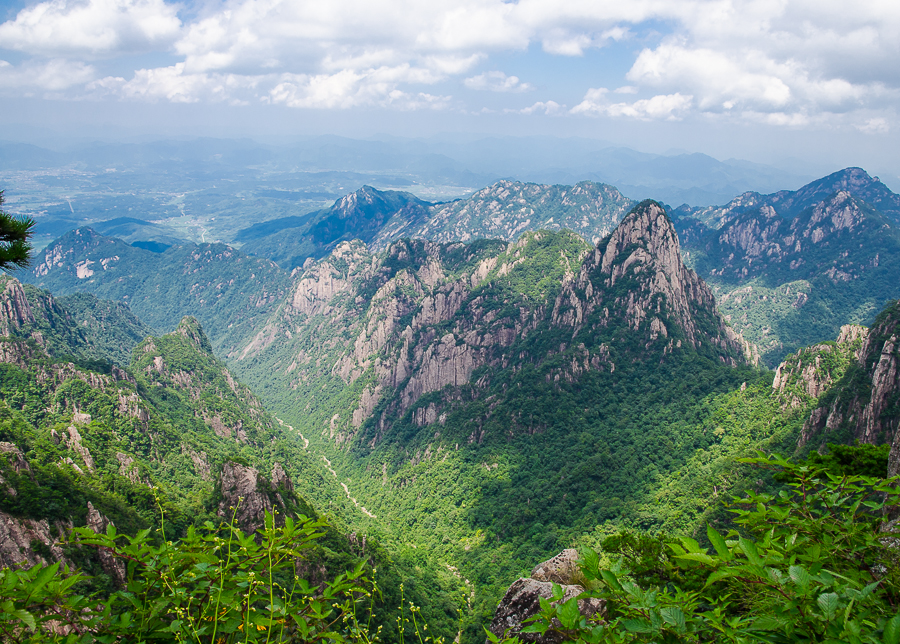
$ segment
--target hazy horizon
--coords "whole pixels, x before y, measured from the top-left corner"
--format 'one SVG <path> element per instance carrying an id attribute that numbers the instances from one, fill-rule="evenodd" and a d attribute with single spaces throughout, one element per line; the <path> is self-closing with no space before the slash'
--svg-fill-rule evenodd
<path id="1" fill-rule="evenodd" d="M 145 141 L 190 136 L 276 141 L 326 133 L 358 139 L 389 136 L 414 138 L 542 135 L 594 139 L 659 155 L 674 149 L 779 166 L 796 159 L 817 168 L 861 167 L 891 183 L 900 178 L 897 111 L 900 4 L 884 0 L 849 9 L 840 2 L 699 0 L 570 3 L 564 6 L 544 0 L 459 0 L 431 3 L 341 0 L 324 5 L 290 0 L 68 0 L 13 0 L 0 10 L 0 112 L 6 127 L 0 139 L 49 146 L 60 140 Z"/>

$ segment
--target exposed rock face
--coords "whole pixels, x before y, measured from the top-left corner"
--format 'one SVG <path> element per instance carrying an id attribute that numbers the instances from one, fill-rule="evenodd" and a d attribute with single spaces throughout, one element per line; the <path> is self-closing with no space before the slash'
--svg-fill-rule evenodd
<path id="1" fill-rule="evenodd" d="M 57 536 L 71 529 L 71 525 L 56 524 L 51 528 L 50 521 L 18 518 L 4 512 L 0 512 L 0 568 L 22 566 L 26 567 L 38 564 L 46 565 L 58 561 L 67 562 Z M 37 549 L 44 550 L 40 554 Z M 49 552 L 49 557 L 45 556 Z"/>
<path id="2" fill-rule="evenodd" d="M 794 217 L 806 209 L 826 200 L 836 192 L 846 192 L 856 198 L 873 205 L 895 222 L 900 223 L 900 197 L 893 193 L 876 177 L 869 176 L 862 168 L 850 167 L 813 182 L 795 191 L 781 191 L 767 195 L 751 192 L 744 193 L 724 206 L 698 207 L 700 208 L 682 207 L 675 211 L 676 216 L 694 219 L 714 229 L 719 229 L 745 212 L 767 206 L 783 217 L 789 219 Z"/>
<path id="3" fill-rule="evenodd" d="M 726 354 L 732 353 L 731 362 L 740 356 L 752 357 L 750 350 L 735 333 L 730 331 L 716 311 L 713 293 L 694 272 L 684 266 L 675 229 L 662 207 L 654 202 L 644 202 L 629 213 L 605 243 L 601 243 L 583 264 L 577 278 L 565 284 L 555 303 L 552 317 L 554 324 L 573 327 L 576 334 L 597 311 L 599 320 L 591 320 L 591 324 L 608 325 L 611 317 L 622 316 L 632 330 L 644 332 L 648 344 L 658 340 L 667 341 L 667 352 L 681 346 L 682 339 L 695 349 L 710 341 Z"/>
<path id="4" fill-rule="evenodd" d="M 832 432 L 843 430 L 859 441 L 875 444 L 892 444 L 891 462 L 896 463 L 900 458 L 900 444 L 898 440 L 900 389 L 900 304 L 894 302 L 880 314 L 866 335 L 858 329 L 850 329 L 840 337 L 853 338 L 861 345 L 856 353 L 856 359 L 847 373 L 836 385 L 836 394 L 829 405 L 815 409 L 804 427 L 802 441 L 817 440 L 826 441 Z"/>
<path id="5" fill-rule="evenodd" d="M 432 206 L 426 211 L 401 211 L 392 217 L 371 243 L 375 249 L 386 249 L 392 242 L 405 237 L 417 237 L 439 242 L 469 241 L 480 238 L 493 238 L 513 241 L 524 231 L 572 229 L 593 244 L 611 232 L 634 203 L 612 186 L 585 181 L 572 186 L 548 185 L 502 180 L 475 193 L 467 199 Z"/>
<path id="6" fill-rule="evenodd" d="M 30 305 L 26 298 L 21 284 L 16 279 L 4 278 L 3 292 L 0 296 L 0 334 L 7 336 L 11 335 L 27 324 L 36 322 Z"/>
<path id="7" fill-rule="evenodd" d="M 738 216 L 702 244 L 707 257 L 700 269 L 720 278 L 741 281 L 763 275 L 790 271 L 792 281 L 825 273 L 833 282 L 844 282 L 859 278 L 861 273 L 879 266 L 878 248 L 854 248 L 853 239 L 876 235 L 888 224 L 880 215 L 845 191 L 841 191 L 790 220 L 780 216 L 772 206 L 766 205 Z"/>
<path id="8" fill-rule="evenodd" d="M 506 369 L 513 373 L 525 363 L 534 369 L 564 353 L 565 361 L 547 377 L 549 383 L 574 383 L 587 371 L 614 373 L 617 349 L 629 363 L 647 359 L 657 361 L 678 350 L 698 350 L 730 364 L 755 360 L 752 350 L 717 314 L 712 293 L 682 262 L 676 232 L 660 205 L 648 202 L 634 209 L 593 252 L 583 239 L 569 232 L 528 232 L 511 244 L 495 241 L 441 245 L 422 240 L 395 241 L 384 256 L 374 257 L 358 242 L 341 242 L 330 257 L 295 272 L 293 295 L 238 354 L 239 360 L 271 361 L 273 377 L 299 393 L 304 406 L 316 404 L 311 387 L 329 387 L 322 378 L 339 378 L 357 390 L 347 410 L 333 410 L 320 420 L 323 433 L 338 445 L 348 444 L 362 431 L 371 447 L 381 441 L 395 421 L 408 413 L 419 427 L 443 423 L 449 409 L 490 389 L 492 374 Z M 544 332 L 556 334 L 568 326 L 568 339 L 535 352 L 528 343 Z M 442 399 L 421 403 L 423 397 L 439 392 Z M 483 440 L 483 432 L 474 430 L 469 442 Z"/>
<path id="9" fill-rule="evenodd" d="M 127 577 L 126 567 L 124 561 L 116 558 L 106 548 L 99 548 L 98 553 L 101 564 L 105 572 L 115 581 L 117 586 L 124 587 Z M 95 509 L 91 502 L 88 502 L 87 527 L 99 534 L 105 534 L 108 526 L 114 525 L 112 521 Z"/>
<path id="10" fill-rule="evenodd" d="M 246 533 L 251 533 L 263 527 L 266 512 L 272 513 L 277 507 L 280 517 L 276 517 L 276 521 L 283 521 L 287 506 L 279 490 L 293 491 L 292 483 L 280 464 L 276 463 L 273 469 L 271 481 L 262 477 L 256 469 L 229 460 L 224 466 L 219 481 L 222 497 L 219 506 L 218 515 L 228 520 L 234 516 L 238 526 Z"/>
<path id="11" fill-rule="evenodd" d="M 537 565 L 531 572 L 531 579 L 543 582 L 553 582 L 559 584 L 571 584 L 573 580 L 579 571 L 577 564 L 578 554 L 575 549 L 567 549 L 550 559 Z"/>
<path id="12" fill-rule="evenodd" d="M 576 550 L 568 549 L 551 559 L 536 566 L 530 578 L 521 578 L 512 584 L 498 606 L 489 629 L 494 634 L 500 637 L 516 635 L 522 642 L 535 642 L 541 644 L 556 644 L 566 640 L 563 636 L 550 630 L 543 636 L 531 633 L 521 634 L 519 632 L 526 621 L 540 611 L 540 598 L 552 599 L 554 582 L 564 589 L 562 603 L 584 592 L 584 588 L 574 583 L 574 578 L 578 571 L 576 563 L 577 555 Z M 578 600 L 579 610 L 588 619 L 601 620 L 605 612 L 605 603 L 601 600 L 589 598 Z"/>
<path id="13" fill-rule="evenodd" d="M 797 408 L 820 396 L 830 389 L 844 374 L 848 363 L 859 358 L 859 354 L 869 329 L 858 325 L 846 325 L 841 328 L 841 332 L 836 343 L 820 344 L 805 348 L 795 354 L 790 356 L 777 367 L 772 387 L 781 395 L 785 407 Z M 804 437 L 800 443 L 806 442 Z"/>

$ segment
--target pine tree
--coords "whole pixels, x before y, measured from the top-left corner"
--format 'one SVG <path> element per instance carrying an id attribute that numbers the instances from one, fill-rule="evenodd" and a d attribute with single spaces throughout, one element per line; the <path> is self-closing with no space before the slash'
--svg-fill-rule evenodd
<path id="1" fill-rule="evenodd" d="M 33 233 L 35 221 L 29 217 L 16 218 L 0 209 L 0 270 L 8 270 L 14 267 L 24 267 L 28 265 L 31 255 L 32 247 L 29 241 Z M 3 191 L 0 191 L 0 208 L 2 208 L 3 200 Z"/>

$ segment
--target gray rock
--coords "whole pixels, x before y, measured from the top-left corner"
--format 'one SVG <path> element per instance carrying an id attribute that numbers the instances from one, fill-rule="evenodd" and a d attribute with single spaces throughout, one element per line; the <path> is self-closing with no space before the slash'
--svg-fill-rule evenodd
<path id="1" fill-rule="evenodd" d="M 219 504 L 218 515 L 229 520 L 234 516 L 238 526 L 246 533 L 251 533 L 263 528 L 266 512 L 271 513 L 277 509 L 276 524 L 281 526 L 288 508 L 280 492 L 292 493 L 293 484 L 281 465 L 276 462 L 272 474 L 273 480 L 269 481 L 262 477 L 256 469 L 229 461 L 224 465 L 220 480 L 222 499 Z"/>
<path id="2" fill-rule="evenodd" d="M 578 552 L 574 549 L 567 549 L 549 560 L 537 565 L 532 571 L 531 575 L 531 579 L 538 581 L 549 582 L 554 582 L 561 585 L 570 585 L 575 583 L 575 578 L 579 570 L 576 562 L 578 558 Z"/>
<path id="3" fill-rule="evenodd" d="M 564 634 L 551 630 L 543 635 L 530 633 L 519 634 L 528 619 L 540 612 L 540 598 L 552 599 L 554 582 L 562 587 L 564 593 L 561 604 L 586 591 L 583 587 L 573 583 L 579 570 L 575 562 L 578 557 L 577 550 L 567 549 L 558 555 L 536 566 L 532 572 L 532 578 L 520 578 L 512 584 L 499 604 L 489 629 L 494 634 L 500 637 L 515 635 L 523 642 L 533 642 L 539 644 L 555 644 L 565 641 Z M 605 613 L 605 601 L 588 597 L 577 601 L 581 615 L 589 619 L 601 620 Z M 561 624 L 554 619 L 554 626 L 561 629 Z"/>
<path id="4" fill-rule="evenodd" d="M 123 560 L 115 558 L 110 551 L 105 548 L 98 548 L 98 554 L 101 565 L 105 572 L 112 577 L 118 587 L 124 587 L 127 579 L 125 562 Z M 114 525 L 112 521 L 95 509 L 90 500 L 87 504 L 88 511 L 87 518 L 87 527 L 99 534 L 105 534 L 108 526 Z"/>

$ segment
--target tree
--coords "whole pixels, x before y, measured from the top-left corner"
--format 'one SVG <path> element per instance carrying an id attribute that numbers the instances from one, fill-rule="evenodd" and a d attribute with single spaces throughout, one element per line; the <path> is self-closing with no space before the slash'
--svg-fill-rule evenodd
<path id="1" fill-rule="evenodd" d="M 33 233 L 35 221 L 27 217 L 16 218 L 0 209 L 0 269 L 8 270 L 14 267 L 24 267 L 28 265 L 31 255 L 32 247 L 29 241 Z M 2 208 L 4 191 L 0 190 L 0 208 Z"/>

